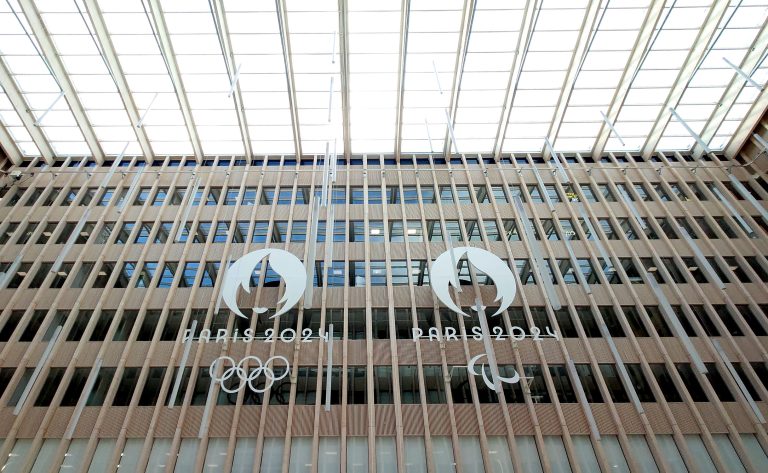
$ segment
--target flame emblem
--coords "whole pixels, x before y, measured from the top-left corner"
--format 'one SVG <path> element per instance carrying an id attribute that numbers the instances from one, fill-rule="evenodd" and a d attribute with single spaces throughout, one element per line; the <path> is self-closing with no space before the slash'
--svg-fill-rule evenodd
<path id="1" fill-rule="evenodd" d="M 285 281 L 285 292 L 277 304 L 283 304 L 272 317 L 276 317 L 288 311 L 297 303 L 304 293 L 306 282 L 306 269 L 300 260 L 290 252 L 279 249 L 266 248 L 251 252 L 244 255 L 237 260 L 229 267 L 225 274 L 222 287 L 222 299 L 229 308 L 240 317 L 247 318 L 240 310 L 237 303 L 237 293 L 239 286 L 250 294 L 250 282 L 252 273 L 258 264 L 268 256 L 271 268 Z M 254 313 L 263 313 L 268 309 L 264 307 L 253 307 Z"/>
<path id="2" fill-rule="evenodd" d="M 468 262 L 478 270 L 484 273 L 493 280 L 497 291 L 495 302 L 500 302 L 500 307 L 493 315 L 498 315 L 510 306 L 516 296 L 516 285 L 514 275 L 508 265 L 495 255 L 483 249 L 471 247 L 458 247 L 451 250 L 447 250 L 436 258 L 430 270 L 431 283 L 433 291 L 440 301 L 450 309 L 462 315 L 469 316 L 454 303 L 450 294 L 450 286 L 459 287 L 460 282 L 458 278 L 457 269 L 453 264 L 466 255 Z"/>

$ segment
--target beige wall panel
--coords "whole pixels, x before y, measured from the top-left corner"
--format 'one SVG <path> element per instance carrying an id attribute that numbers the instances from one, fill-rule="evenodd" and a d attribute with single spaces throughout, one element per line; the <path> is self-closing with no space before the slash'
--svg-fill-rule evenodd
<path id="1" fill-rule="evenodd" d="M 131 415 L 131 421 L 127 426 L 127 435 L 131 437 L 145 437 L 148 430 L 151 420 L 154 407 L 146 406 L 135 406 Z"/>
<path id="2" fill-rule="evenodd" d="M 180 391 L 175 408 L 169 409 L 161 409 L 158 416 L 155 431 L 156 437 L 171 437 L 173 436 L 180 417 L 182 412 L 182 407 L 178 406 L 183 402 L 184 392 Z M 198 407 L 189 407 L 185 414 L 184 423 L 186 424 L 190 422 L 189 411 Z"/>
<path id="3" fill-rule="evenodd" d="M 416 348 L 414 342 L 410 340 L 397 340 L 397 355 L 398 353 L 399 364 L 404 365 L 409 365 L 417 363 L 416 352 Z"/>
<path id="4" fill-rule="evenodd" d="M 340 405 L 332 405 L 330 411 L 326 412 L 323 407 L 319 415 L 318 434 L 321 436 L 329 436 L 338 437 L 340 434 L 341 415 L 342 409 Z"/>
<path id="5" fill-rule="evenodd" d="M 414 287 L 414 303 L 417 308 L 432 308 L 434 303 L 434 297 L 430 287 Z"/>
<path id="6" fill-rule="evenodd" d="M 528 407 L 524 404 L 516 404 L 507 404 L 507 408 L 510 416 L 512 427 L 516 435 L 534 435 L 534 429 L 532 419 Z"/>
<path id="7" fill-rule="evenodd" d="M 240 410 L 236 436 L 241 437 L 253 437 L 258 435 L 258 430 L 261 412 L 261 406 L 243 406 Z"/>
<path id="8" fill-rule="evenodd" d="M 423 412 L 421 404 L 402 404 L 403 430 L 403 434 L 407 436 L 423 436 L 424 434 Z"/>
<path id="9" fill-rule="evenodd" d="M 315 406 L 297 405 L 293 409 L 293 421 L 291 429 L 291 434 L 297 436 L 311 436 L 314 432 L 314 416 Z M 267 416 L 268 422 L 272 413 L 268 411 Z M 282 408 L 286 406 L 278 406 Z"/>
<path id="10" fill-rule="evenodd" d="M 350 365 L 365 365 L 367 356 L 366 341 L 361 340 L 347 341 L 346 361 Z M 387 346 L 386 349 L 376 346 L 375 342 L 373 342 L 374 364 L 386 364 L 390 363 L 390 353 Z M 375 361 L 380 359 L 380 363 Z"/>
<path id="11" fill-rule="evenodd" d="M 457 431 L 458 435 L 479 435 L 479 430 L 478 418 L 475 410 L 475 406 L 471 404 L 454 404 L 454 409 L 457 427 Z"/>
<path id="12" fill-rule="evenodd" d="M 535 409 L 536 413 L 543 435 L 562 435 L 562 430 L 557 414 L 555 406 L 551 404 L 536 404 Z M 580 411 L 579 415 L 584 416 Z M 565 406 L 562 403 L 561 406 Z"/>
<path id="13" fill-rule="evenodd" d="M 481 404 L 480 407 L 481 416 L 483 420 L 483 428 L 485 435 L 497 435 L 501 436 L 506 435 L 507 432 L 501 404 Z"/>
<path id="14" fill-rule="evenodd" d="M 367 436 L 368 430 L 367 426 L 368 416 L 368 409 L 367 405 L 348 405 L 346 408 L 346 420 L 347 436 Z"/>
<path id="15" fill-rule="evenodd" d="M 266 436 L 272 437 L 283 436 L 285 435 L 288 416 L 288 406 L 268 406 L 264 412 L 266 422 L 264 432 Z M 314 408 L 314 406 L 294 406 L 294 415 L 302 411 L 311 412 Z"/>
<path id="16" fill-rule="evenodd" d="M 388 341 L 384 340 L 374 340 L 371 345 L 372 345 L 372 359 L 374 365 L 389 365 L 392 363 L 390 346 Z M 362 364 L 363 360 L 357 357 L 356 362 L 361 362 Z"/>
<path id="17" fill-rule="evenodd" d="M 395 409 L 393 404 L 386 405 L 382 404 L 380 405 L 374 405 L 374 414 L 376 421 L 375 432 L 377 436 L 392 436 L 396 434 L 395 415 Z"/>
<path id="18" fill-rule="evenodd" d="M 209 423 L 209 428 L 208 437 L 228 437 L 232 428 L 235 410 L 235 406 L 215 406 L 211 412 L 211 416 L 217 421 Z"/>
<path id="19" fill-rule="evenodd" d="M 429 421 L 429 430 L 431 435 L 451 435 L 451 430 L 449 409 L 447 405 L 437 404 L 427 404 L 427 410 Z"/>

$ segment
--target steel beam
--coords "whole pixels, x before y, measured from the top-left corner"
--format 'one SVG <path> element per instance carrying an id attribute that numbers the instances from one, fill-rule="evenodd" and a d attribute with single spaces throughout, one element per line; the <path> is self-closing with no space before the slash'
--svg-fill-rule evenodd
<path id="1" fill-rule="evenodd" d="M 148 0 L 150 13 L 152 20 L 152 27 L 162 54 L 176 93 L 195 156 L 198 162 L 202 161 L 203 153 L 201 142 L 194 123 L 190 104 L 185 91 L 180 71 L 165 21 L 161 5 L 159 0 Z"/>
<path id="2" fill-rule="evenodd" d="M 75 90 L 67 72 L 44 23 L 35 3 L 31 0 L 19 0 L 19 4 L 38 42 L 43 56 L 48 64 L 68 103 L 77 124 L 95 160 L 100 164 L 104 161 L 104 153 Z"/>
<path id="3" fill-rule="evenodd" d="M 584 61 L 589 51 L 594 33 L 599 26 L 602 17 L 599 13 L 602 0 L 591 0 L 585 12 L 575 48 L 572 55 L 567 74 L 560 92 L 555 112 L 546 135 L 554 144 L 577 79 Z M 545 160 L 550 157 L 550 148 L 542 143 L 541 153 Z"/>
<path id="4" fill-rule="evenodd" d="M 718 102 L 718 106 L 712 112 L 700 134 L 702 140 L 706 143 L 710 143 L 725 118 L 732 108 L 744 86 L 745 80 L 735 72 L 734 77 L 728 85 Z M 745 57 L 739 65 L 740 70 L 753 72 L 758 67 L 761 60 L 764 59 L 765 51 L 768 50 L 768 18 L 763 23 L 762 27 L 749 49 Z M 693 151 L 696 158 L 700 157 L 703 151 L 701 146 L 697 144 Z M 744 141 L 748 137 L 752 127 L 743 134 Z M 744 119 L 748 121 L 751 117 L 748 113 Z"/>
<path id="5" fill-rule="evenodd" d="M 350 79 L 349 76 L 349 45 L 347 21 L 348 17 L 347 12 L 347 0 L 338 0 L 339 24 L 339 39 L 340 75 L 340 80 L 342 104 L 342 128 L 345 158 L 349 160 L 351 153 L 350 115 L 349 86 Z"/>
<path id="6" fill-rule="evenodd" d="M 53 164 L 55 154 L 50 144 L 41 129 L 35 125 L 35 118 L 25 100 L 20 90 L 11 75 L 6 65 L 4 60 L 0 59 L 0 85 L 19 116 L 22 122 L 42 156 L 49 165 Z"/>
<path id="7" fill-rule="evenodd" d="M 632 51 L 613 96 L 609 107 L 605 116 L 608 121 L 615 124 L 633 81 L 642 64 L 644 59 L 654 40 L 657 26 L 662 17 L 666 0 L 654 0 L 647 10 L 642 27 L 633 45 Z M 612 131 L 604 122 L 601 125 L 595 142 L 592 148 L 592 156 L 598 159 L 602 154 Z"/>
<path id="8" fill-rule="evenodd" d="M 477 0 L 465 0 L 462 17 L 462 21 L 457 49 L 449 106 L 446 110 L 446 130 L 444 140 L 443 153 L 446 158 L 450 158 L 452 143 L 458 151 L 458 143 L 455 142 L 452 130 L 452 123 L 455 123 L 461 85 L 474 16 Z"/>
<path id="9" fill-rule="evenodd" d="M 102 56 L 108 68 L 117 88 L 129 118 L 134 128 L 138 142 L 146 160 L 150 162 L 155 158 L 147 134 L 143 128 L 138 127 L 140 116 L 117 55 L 106 27 L 102 13 L 96 0 L 83 0 L 89 18 L 93 26 L 95 36 L 99 44 Z"/>
<path id="10" fill-rule="evenodd" d="M 280 34 L 285 70 L 293 134 L 295 151 L 295 154 L 298 160 L 302 155 L 302 149 L 300 133 L 299 118 L 296 100 L 296 93 L 292 62 L 292 58 L 288 26 L 286 4 L 285 0 L 275 0 L 278 23 Z"/>
<path id="11" fill-rule="evenodd" d="M 667 98 L 658 115 L 651 130 L 648 135 L 642 149 L 642 156 L 647 160 L 654 152 L 672 115 L 668 109 L 677 107 L 687 87 L 710 48 L 712 42 L 718 32 L 718 26 L 728 10 L 730 0 L 715 0 L 712 4 L 686 59 L 677 76 L 675 81 L 668 94 Z"/>
<path id="12" fill-rule="evenodd" d="M 735 157 L 750 138 L 758 125 L 761 119 L 768 109 L 768 87 L 760 92 L 757 98 L 741 122 L 726 146 L 725 151 L 725 155 L 730 158 Z"/>
<path id="13" fill-rule="evenodd" d="M 240 84 L 238 80 L 239 72 L 239 68 L 235 66 L 235 57 L 229 32 L 223 0 L 213 0 L 212 4 L 214 19 L 217 23 L 218 34 L 220 35 L 221 43 L 223 49 L 222 54 L 224 55 L 228 76 L 233 83 L 230 92 L 230 94 L 233 98 L 243 141 L 245 155 L 250 159 L 253 155 L 251 145 L 251 141 L 245 111 Z"/>
<path id="14" fill-rule="evenodd" d="M 401 9 L 399 54 L 398 67 L 397 102 L 395 137 L 395 145 L 394 154 L 396 159 L 400 158 L 402 142 L 402 120 L 403 114 L 406 61 L 410 8 L 411 0 L 402 0 Z M 430 152 L 432 152 L 431 139 L 429 135 L 429 129 L 425 119 L 426 130 L 430 144 Z"/>
<path id="15" fill-rule="evenodd" d="M 22 161 L 22 155 L 19 149 L 1 119 L 0 120 L 0 146 L 13 164 L 20 165 Z"/>
<path id="16" fill-rule="evenodd" d="M 504 100 L 504 104 L 499 117 L 499 124 L 497 130 L 494 146 L 494 157 L 498 160 L 501 155 L 504 141 L 518 84 L 538 14 L 539 0 L 527 0 L 526 6 L 521 21 L 519 28 L 520 33 L 515 48 L 515 58 L 510 69 L 509 78 Z"/>

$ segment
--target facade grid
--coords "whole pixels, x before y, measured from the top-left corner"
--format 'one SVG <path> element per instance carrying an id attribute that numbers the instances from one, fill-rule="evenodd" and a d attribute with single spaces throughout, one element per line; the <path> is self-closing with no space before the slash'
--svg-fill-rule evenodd
<path id="1" fill-rule="evenodd" d="M 576 153 L 566 157 L 563 174 L 536 155 L 430 157 L 355 156 L 340 160 L 330 199 L 333 217 L 323 208 L 315 238 L 311 228 L 314 202 L 321 197 L 323 158 L 281 156 L 246 160 L 228 155 L 212 158 L 156 157 L 150 166 L 141 157 L 103 164 L 69 158 L 49 167 L 37 158 L 18 167 L 20 178 L 0 191 L 0 413 L 0 460 L 4 472 L 84 471 L 457 472 L 766 471 L 768 395 L 768 260 L 767 181 L 752 168 L 720 156 L 657 152 L 648 160 L 629 154 L 608 154 L 598 161 Z M 285 288 L 282 278 L 267 261 L 251 274 L 251 292 L 238 294 L 239 308 L 265 306 L 269 312 L 238 317 L 220 300 L 224 272 L 235 259 L 260 248 L 285 249 L 316 270 L 310 299 L 271 319 Z M 432 262 L 443 252 L 457 246 L 481 247 L 502 259 L 514 272 L 517 296 L 509 308 L 493 318 L 497 284 L 462 257 L 455 263 L 461 289 L 452 294 L 468 318 L 441 306 L 430 287 Z M 232 382 L 214 382 L 212 363 L 220 357 L 288 360 L 273 367 L 274 384 L 236 390 Z M 500 376 L 522 376 L 496 392 L 466 368 L 486 347 L 481 339 L 485 312 Z"/>

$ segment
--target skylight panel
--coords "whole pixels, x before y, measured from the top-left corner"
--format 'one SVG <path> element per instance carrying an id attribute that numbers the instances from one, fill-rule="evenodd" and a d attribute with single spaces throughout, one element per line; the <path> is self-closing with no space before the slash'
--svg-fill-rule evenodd
<path id="1" fill-rule="evenodd" d="M 231 78 L 238 65 L 228 64 L 223 53 L 214 18 L 209 2 L 202 0 L 169 1 L 165 0 L 163 4 L 164 16 L 182 80 L 194 123 L 204 154 L 208 155 L 229 154 L 243 154 L 244 149 L 233 98 L 228 95 L 231 84 Z M 212 123 L 210 112 L 223 119 L 217 123 Z M 200 88 L 200 79 L 205 80 L 207 87 Z M 205 125 L 199 120 L 207 115 Z M 192 84 L 192 89 L 187 89 L 188 81 Z"/>

